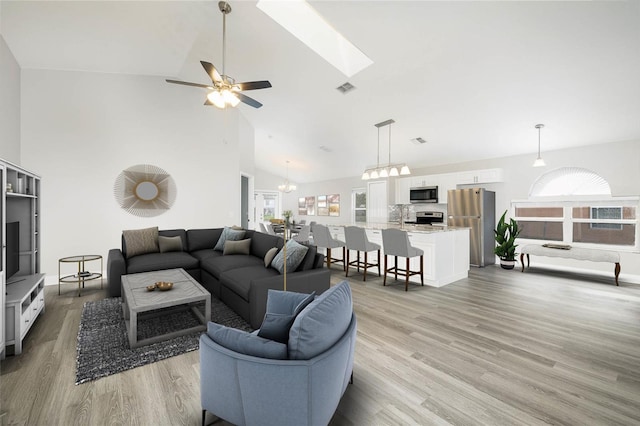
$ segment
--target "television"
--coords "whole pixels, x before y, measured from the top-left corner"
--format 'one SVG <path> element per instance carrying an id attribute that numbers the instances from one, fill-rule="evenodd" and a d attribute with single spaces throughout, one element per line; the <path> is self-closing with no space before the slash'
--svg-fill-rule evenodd
<path id="1" fill-rule="evenodd" d="M 6 224 L 6 265 L 5 270 L 6 282 L 10 285 L 10 278 L 14 276 L 19 271 L 20 265 L 20 222 L 10 222 Z"/>

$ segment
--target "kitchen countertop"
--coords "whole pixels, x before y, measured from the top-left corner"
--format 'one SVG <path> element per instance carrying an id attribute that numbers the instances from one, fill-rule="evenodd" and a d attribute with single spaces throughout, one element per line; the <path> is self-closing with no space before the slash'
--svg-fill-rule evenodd
<path id="1" fill-rule="evenodd" d="M 414 233 L 425 233 L 450 232 L 470 229 L 466 227 L 440 226 L 425 225 L 421 224 L 406 224 L 402 228 L 399 223 L 385 222 L 381 223 L 367 223 L 364 227 L 362 223 L 346 225 L 327 225 L 330 226 L 357 226 L 375 230 L 388 229 L 402 229 Z"/>

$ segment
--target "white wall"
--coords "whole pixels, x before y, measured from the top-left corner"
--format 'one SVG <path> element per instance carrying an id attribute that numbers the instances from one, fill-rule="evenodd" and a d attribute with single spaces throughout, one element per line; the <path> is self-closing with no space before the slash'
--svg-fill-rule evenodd
<path id="1" fill-rule="evenodd" d="M 64 256 L 88 253 L 107 255 L 108 249 L 120 247 L 121 230 L 157 226 L 161 229 L 213 227 L 240 223 L 240 162 L 239 133 L 248 144 L 251 132 L 236 109 L 221 111 L 215 108 L 203 106 L 204 93 L 190 88 L 167 84 L 162 78 L 154 77 L 41 70 L 22 70 L 22 165 L 42 176 L 41 254 L 42 271 L 51 276 L 57 274 L 57 260 Z M 177 183 L 177 199 L 173 207 L 162 215 L 151 218 L 140 218 L 120 209 L 113 195 L 114 180 L 122 170 L 137 164 L 153 164 L 166 170 Z"/>
<path id="2" fill-rule="evenodd" d="M 0 158 L 16 164 L 20 164 L 20 91 L 21 71 L 17 62 L 1 34 L 0 36 Z"/>

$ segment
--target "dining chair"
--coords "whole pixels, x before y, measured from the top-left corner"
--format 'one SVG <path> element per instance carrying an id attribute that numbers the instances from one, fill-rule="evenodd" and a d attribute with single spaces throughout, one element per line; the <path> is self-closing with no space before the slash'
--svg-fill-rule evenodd
<path id="1" fill-rule="evenodd" d="M 275 230 L 274 232 L 273 225 L 270 223 L 264 225 L 266 229 L 267 234 L 272 235 L 276 235 Z"/>
<path id="2" fill-rule="evenodd" d="M 308 225 L 303 225 L 297 235 L 293 236 L 294 240 L 300 243 L 308 243 L 310 239 L 310 226 Z"/>
<path id="3" fill-rule="evenodd" d="M 267 234 L 268 234 L 268 232 L 266 228 L 264 223 L 260 222 L 259 221 L 259 226 L 260 232 Z"/>

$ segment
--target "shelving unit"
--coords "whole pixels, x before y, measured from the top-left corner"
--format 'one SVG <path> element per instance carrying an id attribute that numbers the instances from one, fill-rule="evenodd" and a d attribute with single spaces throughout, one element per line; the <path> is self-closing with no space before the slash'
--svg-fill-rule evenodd
<path id="1" fill-rule="evenodd" d="M 40 273 L 40 198 L 41 182 L 39 176 L 12 163 L 0 160 L 1 189 L 2 193 L 0 199 L 1 221 L 0 232 L 2 244 L 1 269 L 0 273 L 1 285 L 0 309 L 2 310 L 0 317 L 0 358 L 4 358 L 6 345 L 15 345 L 15 354 L 21 353 L 21 341 L 35 319 L 44 309 L 44 293 L 37 290 L 44 285 L 44 275 Z M 19 222 L 19 271 L 7 280 L 6 271 L 7 260 L 6 245 L 6 223 Z M 28 306 L 31 310 L 23 312 L 22 308 Z M 25 322 L 28 318 L 30 322 Z"/>

